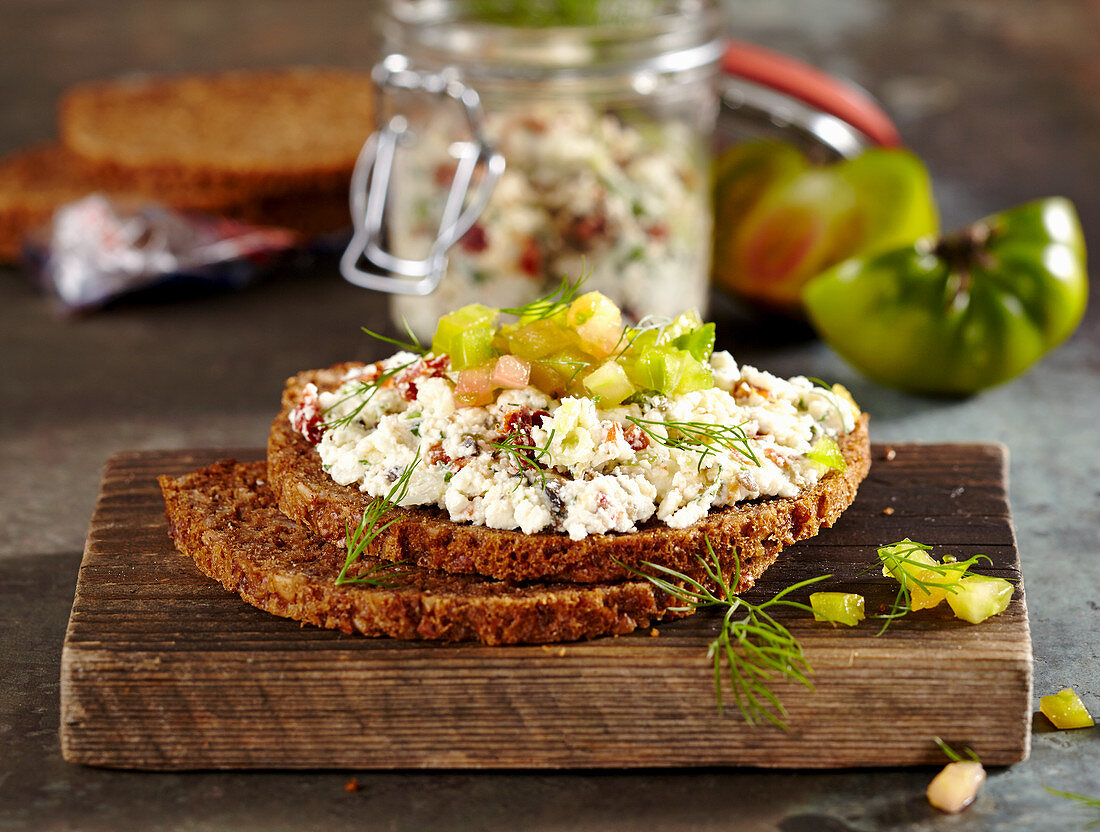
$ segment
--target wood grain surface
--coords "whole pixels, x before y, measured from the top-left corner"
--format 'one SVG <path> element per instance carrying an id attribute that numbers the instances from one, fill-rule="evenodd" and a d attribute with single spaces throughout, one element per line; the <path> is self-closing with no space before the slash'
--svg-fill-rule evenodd
<path id="1" fill-rule="evenodd" d="M 252 608 L 203 575 L 175 550 L 167 534 L 156 474 L 179 475 L 225 456 L 260 458 L 259 449 L 119 453 L 108 462 L 89 533 L 63 652 L 61 675 L 61 744 L 65 759 L 85 764 L 140 769 L 254 768 L 607 768 L 684 766 L 836 767 L 938 764 L 945 760 L 932 737 L 973 748 L 988 765 L 1011 764 L 1029 753 L 1032 658 L 1022 581 L 1007 611 L 975 627 L 954 619 L 945 606 L 901 619 L 879 638 L 872 620 L 852 630 L 814 622 L 797 610 L 778 616 L 802 642 L 814 671 L 815 691 L 779 681 L 772 686 L 788 708 L 789 730 L 747 726 L 733 707 L 718 715 L 706 646 L 717 630 L 716 614 L 705 613 L 629 636 L 566 645 L 493 647 L 370 639 L 299 625 Z M 873 613 L 889 602 L 897 586 L 874 569 L 876 545 L 907 537 L 937 546 L 936 554 L 989 555 L 993 565 L 980 571 L 1018 581 L 1021 576 L 1006 495 L 1004 448 L 985 444 L 896 445 L 892 461 L 875 445 L 873 467 L 855 503 L 834 528 L 785 552 L 747 597 L 760 600 L 796 581 L 832 572 L 821 588 L 860 592 Z"/>

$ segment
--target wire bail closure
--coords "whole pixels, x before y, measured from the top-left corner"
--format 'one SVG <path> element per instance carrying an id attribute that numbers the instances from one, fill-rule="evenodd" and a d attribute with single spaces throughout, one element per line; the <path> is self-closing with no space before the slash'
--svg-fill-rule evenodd
<path id="1" fill-rule="evenodd" d="M 410 69 L 405 55 L 391 54 L 373 68 L 372 77 L 380 90 L 420 91 L 450 99 L 462 106 L 473 141 L 453 142 L 450 149 L 457 159 L 456 168 L 446 200 L 435 239 L 425 260 L 412 260 L 399 257 L 382 247 L 382 226 L 396 150 L 400 144 L 410 142 L 411 131 L 405 117 L 399 114 L 392 116 L 387 124 L 368 138 L 358 156 L 351 180 L 349 199 L 354 234 L 340 260 L 340 271 L 345 280 L 357 286 L 393 294 L 428 295 L 438 287 L 446 268 L 448 250 L 476 223 L 505 167 L 505 159 L 486 139 L 483 132 L 483 114 L 478 93 L 460 81 L 456 70 L 449 68 L 437 73 L 426 73 Z M 472 176 L 480 163 L 485 164 L 485 174 L 471 193 Z M 364 259 L 366 268 L 359 267 L 360 258 Z"/>

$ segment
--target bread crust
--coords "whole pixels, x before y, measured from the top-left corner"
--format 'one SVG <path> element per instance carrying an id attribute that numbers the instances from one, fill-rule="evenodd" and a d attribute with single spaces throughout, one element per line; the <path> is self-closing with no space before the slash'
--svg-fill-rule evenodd
<path id="1" fill-rule="evenodd" d="M 396 509 L 387 516 L 394 522 L 374 541 L 370 554 L 386 560 L 412 562 L 422 567 L 457 573 L 474 573 L 509 581 L 540 580 L 598 583 L 624 579 L 647 562 L 663 565 L 698 579 L 705 579 L 698 556 L 705 553 L 708 539 L 728 575 L 738 563 L 742 572 L 737 591 L 745 591 L 786 546 L 815 535 L 821 528 L 831 526 L 852 501 L 871 464 L 867 419 L 863 413 L 854 431 L 838 440 L 848 467 L 842 472 L 833 472 L 795 498 L 769 498 L 713 511 L 698 523 L 683 529 L 673 529 L 653 519 L 634 532 L 592 535 L 575 542 L 567 534 L 548 532 L 532 534 L 453 522 L 438 508 Z M 272 425 L 268 447 L 268 475 L 280 508 L 287 516 L 331 541 L 342 541 L 347 525 L 356 526 L 371 498 L 354 488 L 337 484 L 323 471 L 317 450 L 289 426 L 289 414 L 310 382 L 322 390 L 334 390 L 348 370 L 364 365 L 347 362 L 328 369 L 303 372 L 286 381 L 281 412 Z"/>
<path id="2" fill-rule="evenodd" d="M 63 143 L 92 175 L 117 187 L 149 191 L 167 187 L 231 192 L 237 201 L 310 190 L 346 190 L 358 151 L 373 129 L 373 86 L 368 74 L 337 69 L 300 67 L 287 69 L 224 72 L 219 74 L 137 78 L 81 84 L 66 92 L 59 105 L 59 129 Z"/>
<path id="3" fill-rule="evenodd" d="M 350 224 L 347 202 L 347 182 L 341 182 L 337 188 L 328 190 L 311 189 L 272 196 L 253 196 L 234 187 L 200 187 L 185 182 L 154 187 L 137 182 L 120 185 L 84 167 L 64 147 L 48 143 L 32 146 L 0 157 L 0 261 L 14 261 L 19 258 L 24 238 L 50 222 L 57 208 L 95 192 L 102 193 L 125 204 L 154 201 L 182 211 L 197 211 L 224 216 L 264 226 L 274 226 L 291 229 L 307 235 L 332 233 Z"/>
<path id="4" fill-rule="evenodd" d="M 164 496 L 170 534 L 180 552 L 192 558 L 200 570 L 254 606 L 274 614 L 320 626 L 370 636 L 451 641 L 479 640 L 487 644 L 547 643 L 623 634 L 665 617 L 682 617 L 688 613 L 668 610 L 669 597 L 644 580 L 580 586 L 566 584 L 514 585 L 475 576 L 450 574 L 363 558 L 361 569 L 379 565 L 394 568 L 385 575 L 386 587 L 334 585 L 345 556 L 344 548 L 335 546 L 293 523 L 279 511 L 266 480 L 266 463 L 225 461 L 179 478 L 161 476 L 158 480 Z"/>

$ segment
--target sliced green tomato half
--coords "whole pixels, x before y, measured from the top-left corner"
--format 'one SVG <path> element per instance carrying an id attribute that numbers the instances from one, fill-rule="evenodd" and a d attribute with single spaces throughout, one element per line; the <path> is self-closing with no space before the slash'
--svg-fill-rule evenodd
<path id="1" fill-rule="evenodd" d="M 836 173 L 852 187 L 855 198 L 855 208 L 849 220 L 850 249 L 839 245 L 837 253 L 843 258 L 856 253 L 871 254 L 905 245 L 927 235 L 936 233 L 939 223 L 929 175 L 923 163 L 911 152 L 900 149 L 873 148 L 836 166 Z"/>
<path id="2" fill-rule="evenodd" d="M 1093 718 L 1076 692 L 1071 688 L 1065 688 L 1058 693 L 1041 697 L 1040 704 L 1040 710 L 1052 723 L 1057 728 L 1063 730 L 1090 727 L 1095 724 Z"/>
<path id="3" fill-rule="evenodd" d="M 734 289 L 749 298 L 774 307 L 795 309 L 799 306 L 801 288 L 808 279 L 836 260 L 833 254 L 838 248 L 838 240 L 843 248 L 851 251 L 852 245 L 843 239 L 851 232 L 845 223 L 855 199 L 850 187 L 829 170 L 808 170 L 786 183 L 777 184 L 745 218 L 743 223 L 736 231 L 736 243 L 730 279 Z"/>
<path id="4" fill-rule="evenodd" d="M 816 621 L 824 621 L 854 626 L 865 619 L 863 596 L 853 593 L 831 592 L 817 592 L 810 595 L 810 604 Z"/>

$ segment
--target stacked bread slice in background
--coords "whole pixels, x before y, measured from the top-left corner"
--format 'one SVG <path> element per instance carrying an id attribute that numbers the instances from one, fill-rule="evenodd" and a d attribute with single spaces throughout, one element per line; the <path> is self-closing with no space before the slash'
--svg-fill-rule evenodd
<path id="1" fill-rule="evenodd" d="M 286 227 L 311 235 L 333 232 L 348 225 L 347 191 L 356 156 L 374 126 L 374 96 L 369 74 L 313 67 L 157 78 L 143 77 L 78 85 L 64 95 L 59 105 L 59 142 L 35 146 L 0 157 L 0 261 L 17 259 L 25 235 L 46 224 L 57 207 L 96 191 L 127 200 L 152 200 L 182 210 L 207 212 L 264 225 Z"/>

